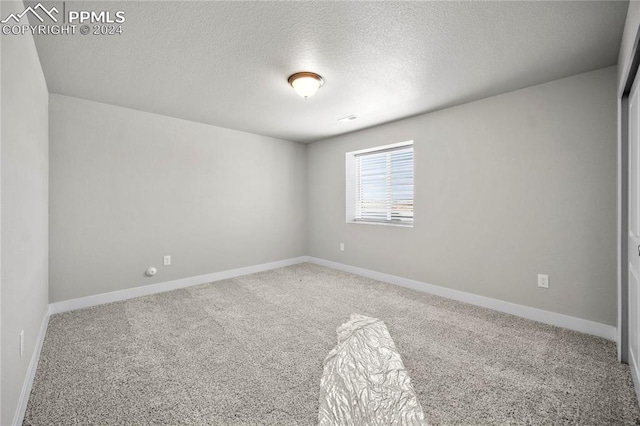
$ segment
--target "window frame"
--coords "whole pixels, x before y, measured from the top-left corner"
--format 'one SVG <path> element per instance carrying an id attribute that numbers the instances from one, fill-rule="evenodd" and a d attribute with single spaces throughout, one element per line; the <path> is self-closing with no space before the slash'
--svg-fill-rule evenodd
<path id="1" fill-rule="evenodd" d="M 346 195 L 345 199 L 346 213 L 346 223 L 365 225 L 373 225 L 390 226 L 410 228 L 414 227 L 415 221 L 415 149 L 413 140 L 399 142 L 345 153 L 345 177 L 346 182 L 345 189 Z M 413 148 L 413 218 L 411 222 L 378 221 L 368 220 L 356 220 L 356 161 L 356 157 L 368 154 L 374 154 L 380 152 L 403 149 L 409 147 Z"/>

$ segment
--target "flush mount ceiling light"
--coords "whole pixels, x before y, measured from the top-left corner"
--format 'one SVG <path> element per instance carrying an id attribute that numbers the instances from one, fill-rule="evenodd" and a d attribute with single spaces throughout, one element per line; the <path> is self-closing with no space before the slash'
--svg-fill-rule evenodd
<path id="1" fill-rule="evenodd" d="M 305 100 L 314 95 L 323 84 L 324 82 L 321 76 L 312 72 L 299 72 L 292 75 L 288 79 L 288 83 L 295 89 L 296 93 L 305 99 Z"/>

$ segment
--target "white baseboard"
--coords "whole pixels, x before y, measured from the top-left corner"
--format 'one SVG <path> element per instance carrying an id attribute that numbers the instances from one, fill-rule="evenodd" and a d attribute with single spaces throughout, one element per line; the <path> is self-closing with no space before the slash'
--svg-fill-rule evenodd
<path id="1" fill-rule="evenodd" d="M 303 256 L 284 260 L 176 280 L 91 296 L 50 304 L 42 322 L 15 414 L 13 424 L 17 426 L 22 424 L 26 410 L 41 351 L 45 336 L 50 315 L 59 313 L 173 290 L 288 266 L 308 262 L 359 275 L 381 281 L 487 308 L 544 323 L 601 337 L 610 340 L 615 340 L 617 335 L 616 327 L 513 303 L 460 291 L 388 274 L 308 256 Z"/>
<path id="2" fill-rule="evenodd" d="M 143 296 L 236 277 L 306 262 L 309 262 L 424 292 L 483 307 L 548 324 L 577 331 L 615 341 L 617 334 L 616 327 L 570 316 L 465 292 L 388 274 L 308 256 L 303 256 L 289 259 L 214 273 L 180 279 L 118 291 L 53 303 L 49 304 L 49 315 Z"/>
<path id="3" fill-rule="evenodd" d="M 306 255 L 301 257 L 293 258 L 262 264 L 229 270 L 153 284 L 117 291 L 52 303 L 49 306 L 49 315 L 59 313 L 134 298 L 183 288 L 206 283 L 228 279 L 240 276 L 288 266 L 305 262 L 309 259 Z"/>
<path id="4" fill-rule="evenodd" d="M 235 269 L 181 279 L 123 290 L 59 302 L 49 304 L 48 309 L 44 316 L 24 382 L 12 424 L 16 426 L 22 425 L 38 363 L 50 316 L 54 314 L 98 305 L 148 295 L 231 278 L 297 264 L 309 261 L 307 256 L 300 257 Z"/>
<path id="5" fill-rule="evenodd" d="M 46 311 L 37 337 L 34 349 L 23 385 L 12 424 L 16 426 L 22 425 L 28 402 L 39 359 L 47 328 L 49 319 L 49 315 Z"/>
<path id="6" fill-rule="evenodd" d="M 593 335 L 614 341 L 616 340 L 617 332 L 616 327 L 583 319 L 552 312 L 465 292 L 392 275 L 322 259 L 313 257 L 307 257 L 309 262 L 385 282 L 440 296 L 470 304 L 487 308 L 532 320 Z"/>

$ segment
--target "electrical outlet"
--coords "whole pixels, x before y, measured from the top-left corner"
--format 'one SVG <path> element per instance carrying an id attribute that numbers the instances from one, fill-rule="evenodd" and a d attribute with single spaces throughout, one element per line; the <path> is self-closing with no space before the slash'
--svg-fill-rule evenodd
<path id="1" fill-rule="evenodd" d="M 24 330 L 21 330 L 20 334 L 19 335 L 19 344 L 20 342 L 19 349 L 21 359 L 23 357 L 24 349 Z"/>
<path id="2" fill-rule="evenodd" d="M 549 277 L 548 275 L 538 274 L 538 287 L 543 288 L 549 288 Z"/>
<path id="3" fill-rule="evenodd" d="M 345 247 L 344 243 L 340 243 L 340 251 L 343 252 L 345 251 Z"/>
<path id="4" fill-rule="evenodd" d="M 165 255 L 163 258 L 163 262 L 164 266 L 168 266 L 171 265 L 171 256 L 169 255 Z"/>

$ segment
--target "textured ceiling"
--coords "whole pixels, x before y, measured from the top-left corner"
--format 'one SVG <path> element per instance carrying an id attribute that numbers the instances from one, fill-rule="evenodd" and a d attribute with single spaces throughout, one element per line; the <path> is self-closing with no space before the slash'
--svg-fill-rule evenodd
<path id="1" fill-rule="evenodd" d="M 295 141 L 308 142 L 615 64 L 627 7 L 627 2 L 524 2 L 100 2 L 65 2 L 67 10 L 125 10 L 126 18 L 121 36 L 36 36 L 36 43 L 50 92 L 57 93 Z M 326 81 L 316 96 L 304 102 L 286 82 L 289 74 L 305 70 L 320 73 Z M 360 119 L 342 124 L 336 119 L 353 114 Z"/>

